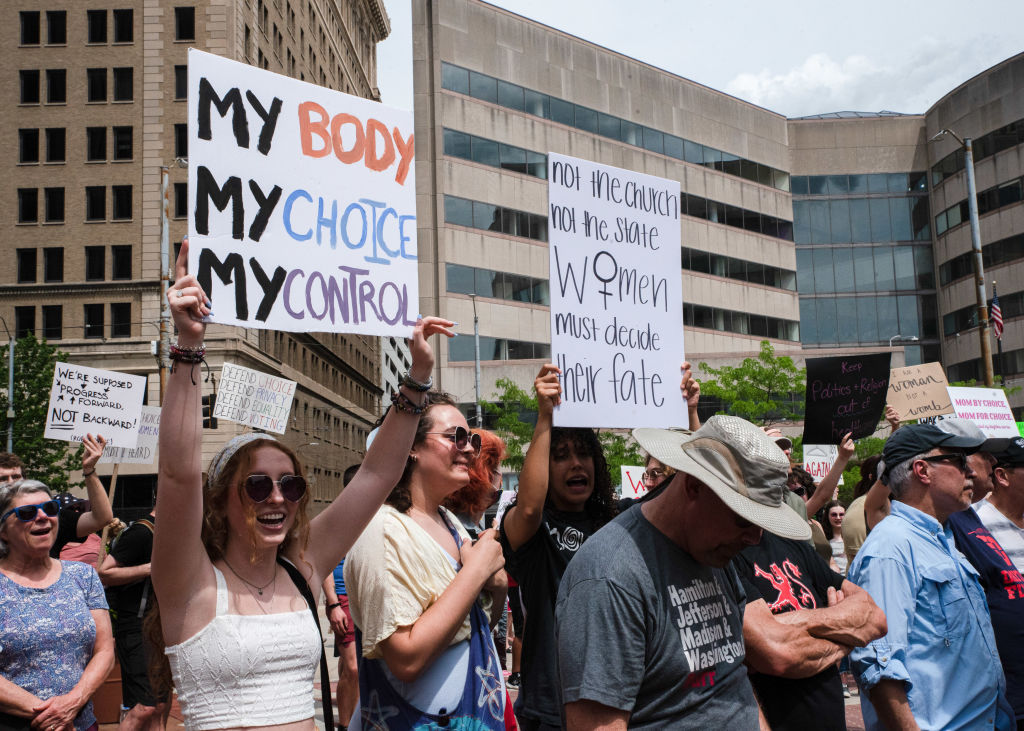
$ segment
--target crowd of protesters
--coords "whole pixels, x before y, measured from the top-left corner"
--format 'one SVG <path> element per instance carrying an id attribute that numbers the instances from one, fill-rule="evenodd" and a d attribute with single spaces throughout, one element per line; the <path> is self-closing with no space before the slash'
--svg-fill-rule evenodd
<path id="1" fill-rule="evenodd" d="M 0 460 L 0 730 L 89 731 L 97 726 L 90 699 L 118 659 L 121 669 L 123 731 L 163 728 L 175 692 L 186 729 L 315 728 L 314 678 L 319 667 L 325 724 L 342 729 L 493 729 L 846 728 L 846 698 L 857 691 L 867 729 L 1024 728 L 1024 439 L 991 439 L 963 418 L 905 425 L 890 406 L 884 415 L 891 431 L 880 454 L 862 459 L 852 504 L 837 500 L 838 479 L 856 453 L 850 434 L 839 441 L 837 461 L 819 483 L 790 460 L 791 440 L 730 415 L 698 420 L 699 386 L 685 363 L 680 386 L 689 412 L 690 430 L 636 429 L 632 435 L 646 454 L 643 498 L 617 500 L 600 440 L 592 429 L 553 427 L 553 414 L 561 399 L 560 371 L 545 364 L 534 382 L 539 412 L 514 499 L 490 525 L 485 517 L 501 495 L 504 444 L 494 433 L 471 430 L 451 397 L 433 388 L 433 335 L 452 336 L 452 321 L 421 317 L 411 339 L 412 364 L 337 499 L 313 518 L 302 464 L 291 449 L 266 433 L 237 435 L 203 466 L 199 380 L 209 299 L 186 267 L 187 243 L 168 300 L 178 335 L 161 417 L 158 485 L 153 510 L 107 545 L 115 520 L 95 467 L 105 442 L 88 437 L 82 464 L 89 501 L 64 505 L 11 454 Z M 334 715 L 316 601 L 321 592 L 340 667 Z M 514 637 L 511 674 L 505 669 L 508 638 Z"/>

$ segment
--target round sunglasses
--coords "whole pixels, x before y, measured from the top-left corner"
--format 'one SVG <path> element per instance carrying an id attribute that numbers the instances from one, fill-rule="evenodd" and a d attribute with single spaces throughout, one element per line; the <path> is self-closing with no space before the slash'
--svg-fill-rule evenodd
<path id="1" fill-rule="evenodd" d="M 274 485 L 278 485 L 284 498 L 293 503 L 298 502 L 306 492 L 307 484 L 305 479 L 298 475 L 284 475 L 277 481 L 273 480 L 270 476 L 262 474 L 252 474 L 245 479 L 243 486 L 249 499 L 257 503 L 261 503 L 267 500 L 273 492 Z"/>
<path id="2" fill-rule="evenodd" d="M 453 443 L 457 449 L 461 451 L 465 449 L 468 444 L 472 446 L 474 453 L 479 453 L 481 446 L 481 436 L 477 433 L 471 433 L 465 428 L 458 425 L 453 433 L 445 432 L 428 432 L 425 434 L 430 434 L 439 435 Z"/>
<path id="3" fill-rule="evenodd" d="M 45 502 L 37 504 L 19 506 L 11 509 L 4 513 L 0 519 L 0 523 L 5 522 L 8 517 L 13 514 L 21 521 L 26 522 L 30 522 L 35 520 L 40 509 L 41 509 L 47 517 L 55 517 L 59 514 L 60 506 L 56 500 L 50 500 Z"/>

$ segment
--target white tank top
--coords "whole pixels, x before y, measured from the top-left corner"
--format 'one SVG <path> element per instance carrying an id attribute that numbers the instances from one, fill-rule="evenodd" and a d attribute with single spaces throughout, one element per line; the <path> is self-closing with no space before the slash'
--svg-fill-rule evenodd
<path id="1" fill-rule="evenodd" d="M 264 615 L 227 615 L 228 595 L 223 574 L 214 566 L 217 585 L 216 615 L 207 626 L 183 642 L 165 649 L 187 730 L 277 725 L 304 720 L 314 716 L 313 681 L 322 650 L 320 634 L 307 607 L 299 611 Z"/>

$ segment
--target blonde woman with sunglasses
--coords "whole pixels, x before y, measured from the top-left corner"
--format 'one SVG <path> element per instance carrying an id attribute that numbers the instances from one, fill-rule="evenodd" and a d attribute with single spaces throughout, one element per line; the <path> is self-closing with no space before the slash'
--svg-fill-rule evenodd
<path id="1" fill-rule="evenodd" d="M 203 354 L 204 320 L 212 305 L 196 278 L 186 272 L 188 245 L 185 241 L 178 259 L 176 280 L 167 295 L 179 339 L 172 351 L 173 368 L 167 386 L 161 419 L 157 509 L 162 518 L 155 531 L 151 576 L 158 601 L 163 643 L 188 729 L 242 728 L 314 731 L 313 679 L 323 644 L 304 595 L 288 570 L 297 569 L 312 596 L 317 596 L 325 576 L 337 565 L 398 480 L 419 420 L 411 411 L 425 404 L 424 394 L 406 386 L 398 394 L 409 410 L 391 409 L 354 480 L 334 502 L 312 520 L 306 515 L 309 498 L 302 466 L 293 451 L 267 434 L 247 433 L 234 438 L 212 459 L 203 483 L 199 369 Z M 428 317 L 417 321 L 410 344 L 413 358 L 409 379 L 428 381 L 435 359 L 426 338 L 438 333 L 450 336 L 451 321 Z"/>

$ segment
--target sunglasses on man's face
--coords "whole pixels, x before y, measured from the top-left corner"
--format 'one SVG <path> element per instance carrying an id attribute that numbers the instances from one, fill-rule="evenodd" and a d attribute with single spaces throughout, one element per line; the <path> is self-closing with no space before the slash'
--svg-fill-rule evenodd
<path id="1" fill-rule="evenodd" d="M 925 457 L 921 457 L 920 461 L 932 463 L 944 463 L 954 467 L 964 474 L 968 473 L 968 460 L 967 455 L 961 452 L 953 452 Z"/>
<path id="2" fill-rule="evenodd" d="M 47 517 L 56 517 L 60 509 L 59 503 L 55 500 L 50 500 L 45 502 L 37 504 L 19 506 L 11 509 L 4 513 L 0 519 L 0 523 L 5 522 L 8 517 L 13 514 L 21 521 L 26 522 L 34 521 L 38 515 L 38 511 L 41 509 Z"/>
<path id="3" fill-rule="evenodd" d="M 459 451 L 465 450 L 467 444 L 471 445 L 474 453 L 479 453 L 481 446 L 481 438 L 479 434 L 475 433 L 471 433 L 465 428 L 461 426 L 457 426 L 453 433 L 445 432 L 426 432 L 430 434 L 438 435 L 452 442 Z"/>
<path id="4" fill-rule="evenodd" d="M 299 501 L 306 492 L 306 481 L 303 477 L 296 475 L 284 475 L 277 481 L 273 480 L 270 476 L 261 474 L 248 475 L 243 485 L 247 495 L 253 502 L 260 503 L 266 501 L 272 493 L 275 485 L 279 486 L 282 496 L 289 501 L 294 503 Z"/>

